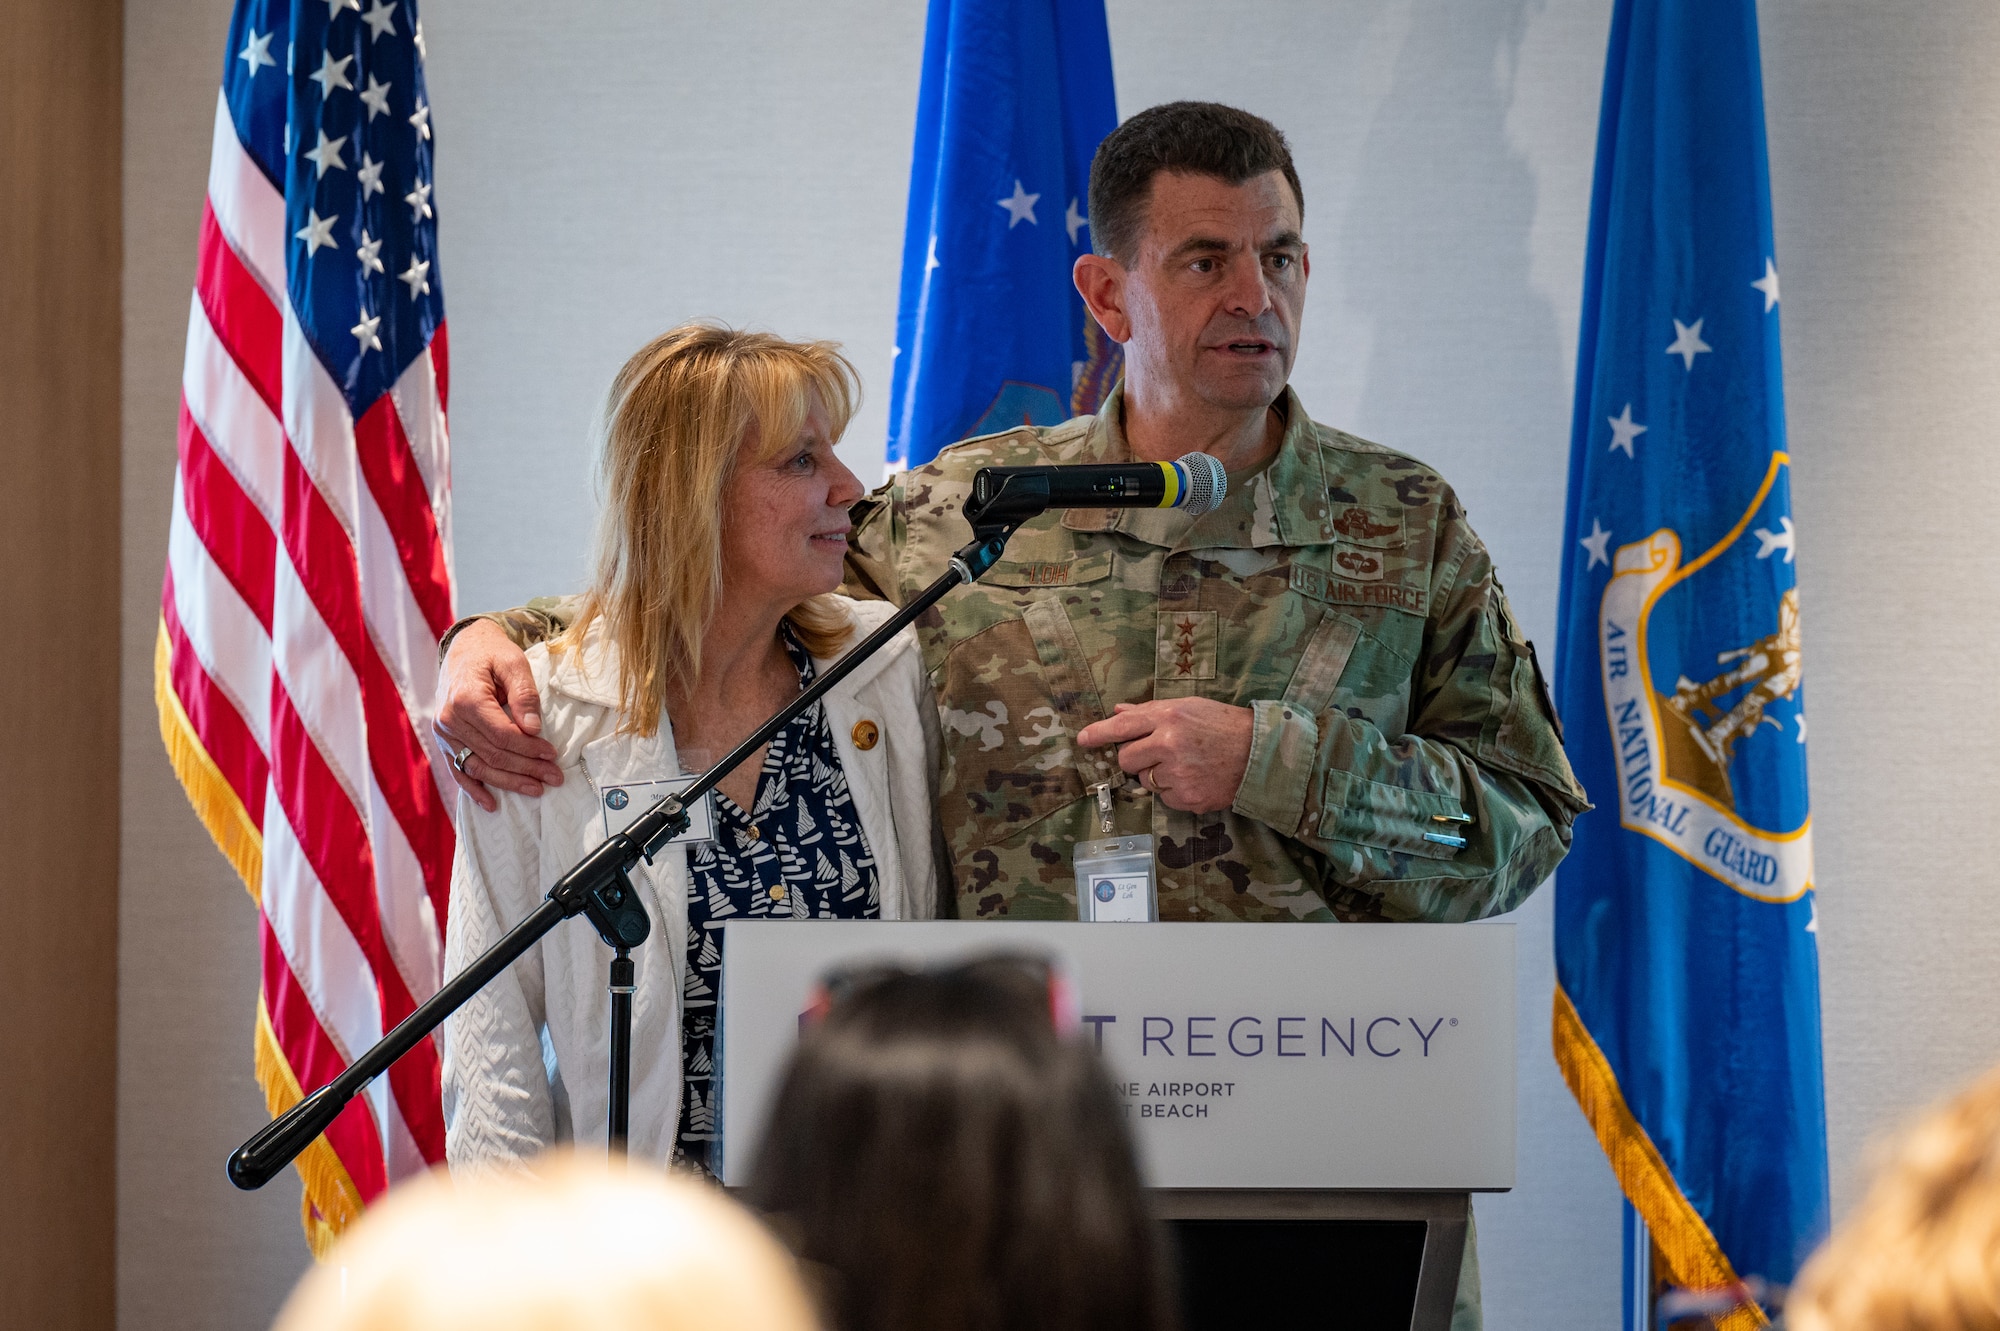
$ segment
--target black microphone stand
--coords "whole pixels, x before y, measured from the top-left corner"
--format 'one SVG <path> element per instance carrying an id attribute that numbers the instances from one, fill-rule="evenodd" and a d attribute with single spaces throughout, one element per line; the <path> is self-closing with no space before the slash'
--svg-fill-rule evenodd
<path id="1" fill-rule="evenodd" d="M 690 824 L 685 807 L 704 796 L 741 763 L 956 586 L 977 580 L 994 565 L 1017 526 L 1048 507 L 1047 478 L 1016 477 L 975 492 L 963 510 L 976 538 L 953 555 L 946 572 L 814 680 L 812 684 L 682 791 L 655 802 L 623 831 L 608 838 L 554 883 L 543 903 L 333 1079 L 250 1137 L 227 1160 L 229 1181 L 244 1191 L 262 1187 L 326 1130 L 351 1099 L 563 920 L 585 914 L 614 955 L 610 967 L 611 1030 L 608 1136 L 614 1150 L 626 1140 L 629 1124 L 631 1019 L 634 967 L 629 951 L 647 940 L 652 925 L 628 874 L 642 857 L 647 861 Z"/>

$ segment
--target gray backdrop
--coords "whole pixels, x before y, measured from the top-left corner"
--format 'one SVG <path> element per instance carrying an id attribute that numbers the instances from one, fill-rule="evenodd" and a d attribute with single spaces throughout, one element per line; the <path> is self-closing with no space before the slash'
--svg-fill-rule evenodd
<path id="1" fill-rule="evenodd" d="M 1855 1200 L 1865 1143 L 2000 1054 L 1987 824 L 1995 727 L 1984 702 L 2000 561 L 1977 543 L 1995 492 L 2000 272 L 1991 261 L 2000 211 L 2000 11 L 1983 1 L 1767 0 L 1761 4 L 1810 686 L 1835 1210 Z M 438 143 L 442 270 L 452 329 L 457 563 L 462 607 L 495 606 L 576 585 L 591 507 L 587 425 L 611 372 L 646 335 L 695 315 L 845 342 L 868 393 L 842 452 L 864 478 L 878 476 L 924 7 L 918 0 L 764 0 L 736 4 L 432 0 L 424 8 Z M 1314 415 L 1435 463 L 1462 493 L 1531 634 L 1551 649 L 1578 302 L 1608 0 L 1110 1 L 1120 111 L 1179 97 L 1220 98 L 1271 116 L 1293 137 L 1315 267 L 1296 385 Z M 251 905 L 187 810 L 162 758 L 151 701 L 151 665 L 173 455 L 178 376 L 227 7 L 224 0 L 138 0 L 126 15 L 125 671 L 119 1298 L 123 1324 L 150 1328 L 262 1326 L 306 1261 L 290 1182 L 244 1197 L 222 1181 L 222 1154 L 263 1117 L 248 1065 L 256 938 Z M 1616 1187 L 1548 1057 L 1549 893 L 1520 910 L 1520 1188 L 1478 1203 L 1490 1327 L 1616 1326 L 1619 1216 Z"/>

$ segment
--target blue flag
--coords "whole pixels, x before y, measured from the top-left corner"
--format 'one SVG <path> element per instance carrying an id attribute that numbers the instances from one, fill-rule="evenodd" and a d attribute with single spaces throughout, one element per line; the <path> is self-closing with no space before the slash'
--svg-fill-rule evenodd
<path id="1" fill-rule="evenodd" d="M 1780 365 L 1779 315 L 1755 10 L 1753 0 L 1617 0 L 1604 85 L 1581 323 L 1556 681 L 1573 766 L 1598 807 L 1582 818 L 1556 886 L 1555 1055 L 1677 1285 L 1715 1288 L 1754 1278 L 1785 1285 L 1826 1229 L 1828 1192 L 1800 622 Z M 1722 1325 L 1759 1326 L 1762 1314 L 1746 1304 Z"/>
<path id="2" fill-rule="evenodd" d="M 1090 247 L 1087 212 L 1089 166 L 1099 141 L 1117 124 L 1104 0 L 931 0 L 906 225 L 887 456 L 891 468 L 918 466 L 958 439 L 1026 424 L 1049 425 L 1097 408 L 1119 372 L 1118 348 L 1090 320 L 1071 280 L 1072 262 Z"/>

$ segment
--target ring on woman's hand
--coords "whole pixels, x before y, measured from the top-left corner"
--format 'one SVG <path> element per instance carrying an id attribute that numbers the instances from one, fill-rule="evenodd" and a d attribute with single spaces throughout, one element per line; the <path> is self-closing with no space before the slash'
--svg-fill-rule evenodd
<path id="1" fill-rule="evenodd" d="M 473 747 L 466 745 L 450 755 L 450 762 L 455 771 L 461 775 L 465 775 L 465 764 L 473 753 Z"/>

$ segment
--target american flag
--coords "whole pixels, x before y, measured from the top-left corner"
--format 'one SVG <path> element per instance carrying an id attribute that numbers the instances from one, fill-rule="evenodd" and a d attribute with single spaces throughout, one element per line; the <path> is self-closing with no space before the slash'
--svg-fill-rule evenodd
<path id="1" fill-rule="evenodd" d="M 274 1115 L 326 1081 L 437 988 L 454 837 L 443 760 L 425 740 L 433 708 L 435 644 L 453 619 L 446 335 L 437 253 L 432 130 L 422 68 L 424 38 L 413 0 L 242 0 L 238 0 L 228 38 L 186 350 L 178 461 L 156 662 L 156 693 L 167 752 L 196 810 L 260 907 L 261 985 L 255 1025 L 255 1069 Z M 438 1055 L 426 1041 L 369 1090 L 300 1158 L 307 1238 L 317 1252 L 392 1181 L 443 1159 Z"/>

